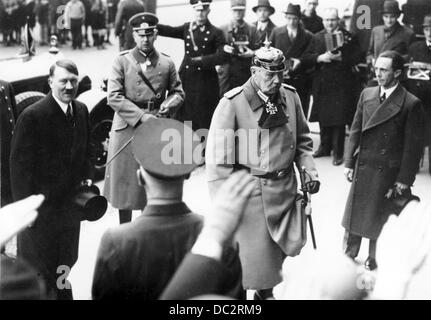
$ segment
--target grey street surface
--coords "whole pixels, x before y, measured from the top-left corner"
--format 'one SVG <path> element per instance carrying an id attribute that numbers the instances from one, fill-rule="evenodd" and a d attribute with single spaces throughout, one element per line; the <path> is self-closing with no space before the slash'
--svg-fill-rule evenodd
<path id="1" fill-rule="evenodd" d="M 345 179 L 343 173 L 343 166 L 337 167 L 332 166 L 332 158 L 316 158 L 321 184 L 321 191 L 312 197 L 313 215 L 317 241 L 319 250 L 341 250 L 344 231 L 341 225 L 341 221 L 350 185 Z M 91 285 L 97 251 L 101 237 L 108 228 L 114 227 L 119 224 L 118 212 L 110 207 L 103 218 L 96 222 L 83 222 L 81 226 L 81 235 L 78 261 L 70 273 L 70 277 L 75 299 L 91 299 Z M 60 49 L 65 57 L 72 59 L 76 62 L 80 71 L 90 76 L 94 86 L 98 86 L 104 77 L 108 76 L 112 62 L 118 51 L 118 39 L 110 38 L 114 45 L 108 46 L 106 50 L 98 50 L 92 47 L 73 51 L 69 45 Z M 204 168 L 199 168 L 186 183 L 184 196 L 186 202 L 193 211 L 203 215 L 210 210 L 210 202 L 206 186 Z M 190 20 L 191 16 L 191 9 L 187 6 L 170 6 L 159 8 L 158 13 L 160 21 L 165 24 L 178 25 Z M 420 171 L 413 188 L 413 193 L 419 196 L 423 201 L 429 201 L 431 182 L 431 177 L 428 172 L 429 165 L 426 161 Z M 156 43 L 156 48 L 172 57 L 178 68 L 183 54 L 183 43 L 179 40 L 159 38 Z M 211 20 L 216 26 L 226 22 L 230 15 L 229 1 L 216 1 L 212 7 Z M 283 24 L 283 19 L 280 10 L 286 5 L 286 1 L 272 0 L 271 2 L 276 8 L 277 12 L 274 19 L 274 23 Z M 18 47 L 0 47 L 0 59 L 16 55 Z M 336 5 L 341 8 L 346 1 L 328 1 L 321 1 L 321 8 L 330 2 L 332 6 Z M 366 256 L 367 246 L 362 246 L 360 258 L 365 260 Z M 304 249 L 305 253 L 312 250 L 311 239 Z M 316 149 L 319 143 L 317 134 L 312 134 Z M 41 53 L 47 51 L 48 47 L 39 47 L 36 52 Z M 248 10 L 248 21 L 253 21 L 253 12 Z M 317 131 L 319 127 L 315 124 L 311 124 L 312 130 Z M 138 216 L 140 212 L 134 212 L 134 219 Z M 167 3 L 168 1 L 159 0 L 159 4 Z M 103 181 L 98 185 L 103 188 Z"/>

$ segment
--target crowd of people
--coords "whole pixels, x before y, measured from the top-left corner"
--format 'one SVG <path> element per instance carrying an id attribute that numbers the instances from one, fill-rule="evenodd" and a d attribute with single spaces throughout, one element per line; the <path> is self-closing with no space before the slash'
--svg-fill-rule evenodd
<path id="1" fill-rule="evenodd" d="M 183 299 L 208 294 L 244 299 L 246 290 L 253 290 L 255 299 L 288 298 L 320 299 L 407 298 L 408 284 L 420 269 L 430 276 L 425 263 L 431 247 L 431 217 L 428 205 L 418 203 L 411 190 L 426 146 L 431 140 L 430 72 L 431 68 L 431 12 L 423 12 L 422 37 L 398 21 L 402 12 L 396 0 L 379 1 L 382 23 L 369 30 L 369 40 L 366 47 L 352 30 L 343 26 L 337 8 L 325 8 L 320 18 L 316 11 L 318 0 L 305 0 L 305 11 L 299 5 L 287 4 L 283 12 L 287 24 L 276 27 L 269 17 L 276 13 L 269 0 L 258 0 L 252 8 L 258 20 L 252 25 L 244 20 L 247 4 L 245 0 L 231 0 L 232 20 L 219 29 L 209 21 L 211 0 L 190 0 L 194 19 L 179 26 L 166 25 L 136 0 L 125 0 L 119 3 L 117 16 L 128 23 L 114 29 L 123 51 L 115 58 L 108 82 L 108 104 L 115 112 L 111 131 L 103 194 L 120 215 L 120 225 L 105 232 L 97 256 L 92 289 L 93 299 Z M 13 131 L 10 155 L 12 200 L 18 201 L 35 194 L 45 196 L 37 220 L 18 234 L 18 256 L 37 270 L 37 279 L 44 283 L 45 298 L 72 299 L 71 285 L 59 285 L 59 267 L 73 268 L 78 256 L 80 220 L 69 198 L 79 185 L 91 185 L 92 177 L 87 107 L 75 99 L 78 85 L 78 68 L 72 60 L 58 60 L 49 70 L 50 94 L 21 112 Z M 345 232 L 343 253 L 310 256 L 299 254 L 306 243 L 304 197 L 298 191 L 297 170 L 301 177 L 301 191 L 305 194 L 318 194 L 321 183 L 314 158 L 331 156 L 334 167 L 344 163 L 344 173 L 351 186 L 342 222 Z M 212 207 L 204 219 L 191 211 L 183 201 L 183 184 L 197 167 L 204 165 Z M 178 70 L 170 57 L 156 49 L 155 42 L 159 35 L 184 40 L 184 58 Z M 65 6 L 69 12 L 73 46 L 79 49 L 85 6 L 78 0 L 72 0 Z M 166 156 L 166 133 L 175 131 L 183 142 L 190 129 L 191 150 L 198 150 L 190 163 L 182 152 Z M 314 153 L 308 121 L 320 123 L 320 145 Z M 363 263 L 357 259 L 363 237 L 370 240 L 367 260 Z M 142 210 L 142 215 L 131 222 L 131 210 Z M 273 289 L 284 279 L 288 285 L 280 292 Z M 36 297 L 40 297 L 42 288 L 37 281 Z M 296 263 L 297 274 L 289 271 Z M 407 237 L 399 237 L 402 228 Z"/>
<path id="2" fill-rule="evenodd" d="M 80 48 L 93 46 L 103 50 L 105 42 L 110 44 L 110 37 L 114 27 L 118 4 L 119 0 L 3 0 L 0 3 L 0 34 L 2 34 L 3 42 L 4 46 L 19 45 L 21 42 L 21 35 L 26 22 L 32 31 L 37 24 L 39 28 L 39 45 L 48 45 L 50 35 L 55 35 L 59 38 L 60 44 L 64 45 L 68 41 L 72 41 L 72 48 Z"/>

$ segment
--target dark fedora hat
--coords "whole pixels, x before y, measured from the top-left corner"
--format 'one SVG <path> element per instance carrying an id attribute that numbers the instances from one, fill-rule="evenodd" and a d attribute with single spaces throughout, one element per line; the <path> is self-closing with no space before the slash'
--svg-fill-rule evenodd
<path id="1" fill-rule="evenodd" d="M 402 12 L 399 7 L 399 5 L 398 1 L 394 0 L 387 0 L 384 2 L 382 14 L 395 14 L 400 15 Z"/>
<path id="2" fill-rule="evenodd" d="M 421 26 L 426 27 L 431 27 L 431 14 L 429 14 L 425 16 L 423 21 L 423 25 Z"/>
<path id="3" fill-rule="evenodd" d="M 269 0 L 258 0 L 256 4 L 252 9 L 255 13 L 259 7 L 267 7 L 270 11 L 271 16 L 275 12 L 275 8 L 271 6 Z"/>
<path id="4" fill-rule="evenodd" d="M 300 5 L 296 5 L 289 3 L 287 7 L 283 12 L 283 13 L 287 14 L 291 14 L 297 16 L 297 17 L 301 17 L 301 9 Z"/>

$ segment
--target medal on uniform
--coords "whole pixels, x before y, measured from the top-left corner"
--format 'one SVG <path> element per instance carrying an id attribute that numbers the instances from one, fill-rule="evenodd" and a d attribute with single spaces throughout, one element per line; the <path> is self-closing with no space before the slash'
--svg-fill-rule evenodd
<path id="1" fill-rule="evenodd" d="M 268 101 L 266 103 L 266 109 L 267 113 L 269 113 L 271 115 L 275 115 L 278 111 L 277 107 L 272 103 L 272 102 Z"/>

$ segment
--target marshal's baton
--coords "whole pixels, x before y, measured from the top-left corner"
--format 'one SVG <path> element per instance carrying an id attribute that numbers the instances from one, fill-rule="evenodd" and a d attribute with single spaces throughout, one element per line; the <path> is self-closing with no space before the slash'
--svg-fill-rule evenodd
<path id="1" fill-rule="evenodd" d="M 306 175 L 309 175 L 306 170 L 303 166 L 300 171 L 301 187 L 301 189 L 303 193 L 304 199 L 304 203 L 303 205 L 305 206 L 304 210 L 306 215 L 310 230 L 313 246 L 313 247 L 316 251 L 317 247 L 314 230 L 312 218 L 311 196 L 307 190 L 306 192 Z"/>

